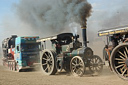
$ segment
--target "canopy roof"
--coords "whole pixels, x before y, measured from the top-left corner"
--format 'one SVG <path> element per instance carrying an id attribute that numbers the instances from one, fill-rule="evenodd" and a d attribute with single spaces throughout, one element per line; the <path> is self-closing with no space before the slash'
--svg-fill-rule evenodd
<path id="1" fill-rule="evenodd" d="M 71 37 L 69 38 L 73 37 L 73 34 L 71 33 L 62 33 L 57 35 L 44 38 L 41 38 L 37 40 L 37 42 L 41 42 L 49 40 L 63 40 L 67 38 L 67 37 Z"/>
<path id="2" fill-rule="evenodd" d="M 128 31 L 128 26 L 121 26 L 119 27 L 108 29 L 98 31 L 98 36 L 106 36 L 120 33 L 127 33 Z"/>

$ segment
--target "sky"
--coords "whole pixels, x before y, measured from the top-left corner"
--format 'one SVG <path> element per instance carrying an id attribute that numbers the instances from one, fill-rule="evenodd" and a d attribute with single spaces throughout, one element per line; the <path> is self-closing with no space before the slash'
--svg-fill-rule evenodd
<path id="1" fill-rule="evenodd" d="M 91 17 L 88 20 L 88 27 L 90 30 L 91 31 L 92 29 L 97 31 L 103 28 L 107 28 L 112 26 L 116 26 L 117 24 L 118 23 L 114 24 L 109 23 L 109 20 L 113 21 L 116 19 L 112 20 L 111 18 L 115 15 L 119 15 L 123 14 L 121 12 L 123 11 L 120 11 L 126 9 L 127 11 L 128 7 L 127 8 L 128 1 L 126 0 L 88 0 L 92 5 L 93 6 L 92 13 Z M 6 32 L 7 30 L 5 30 L 6 28 L 5 24 L 6 25 L 8 26 L 8 30 L 9 30 L 14 31 L 10 29 L 13 28 L 14 28 L 18 25 L 14 25 L 19 23 L 17 22 L 19 21 L 15 20 L 16 16 L 15 3 L 19 3 L 20 0 L 0 0 L 0 35 L 1 33 L 0 37 L 1 37 L 5 36 L 5 34 L 5 33 L 9 34 L 7 35 L 6 36 L 10 36 L 11 35 L 10 31 L 8 32 Z M 124 25 L 128 23 L 127 22 L 125 19 L 126 22 L 123 24 L 122 23 L 118 25 Z M 118 17 L 115 18 L 117 18 L 116 21 L 121 19 Z M 109 26 L 107 25 L 112 24 Z M 122 19 L 124 19 L 124 18 L 120 18 Z M 16 29 L 17 31 L 19 30 L 17 29 Z"/>
<path id="2" fill-rule="evenodd" d="M 111 11 L 108 9 L 111 9 L 107 6 L 111 6 L 109 7 L 113 6 L 112 10 L 113 8 L 112 12 L 114 9 L 118 9 L 117 8 L 117 6 L 115 6 L 116 8 L 114 8 L 114 3 L 116 5 L 119 5 L 121 1 L 124 1 L 122 0 L 111 0 L 113 1 L 109 0 L 88 0 L 93 6 L 93 11 L 104 11 L 102 10 L 107 11 L 107 10 Z M 0 24 L 1 24 L 3 17 L 8 16 L 13 16 L 15 12 L 15 10 L 13 8 L 14 3 L 17 3 L 21 0 L 0 0 Z M 113 3 L 110 3 L 111 2 Z"/>
<path id="3" fill-rule="evenodd" d="M 90 2 L 92 6 L 92 13 L 90 17 L 88 18 L 87 25 L 87 36 L 90 43 L 95 43 L 95 41 L 97 41 L 99 37 L 97 35 L 98 31 L 102 29 L 106 29 L 119 26 L 122 25 L 127 25 L 128 23 L 128 18 L 127 20 L 128 14 L 128 0 L 88 0 L 89 4 Z M 38 34 L 37 30 L 35 28 L 34 32 L 29 25 L 25 24 L 19 20 L 17 16 L 16 11 L 15 3 L 19 4 L 21 0 L 0 0 L 0 43 L 1 45 L 2 40 L 6 38 L 11 36 L 13 34 L 18 34 L 20 36 L 33 35 L 37 33 Z M 38 35 L 42 37 L 41 34 L 43 34 L 43 33 L 41 30 Z M 99 42 L 94 46 L 98 46 L 99 49 Z M 104 46 L 101 46 L 101 50 L 102 48 Z M 97 53 L 101 52 L 103 51 L 99 51 Z M 100 38 L 99 40 L 101 42 Z M 29 28 L 31 29 L 28 29 Z"/>
<path id="4" fill-rule="evenodd" d="M 18 3 L 20 1 L 18 0 L 0 0 L 0 21 L 1 23 L 4 16 L 8 16 L 11 15 L 11 17 L 14 13 L 13 6 L 14 3 Z"/>
<path id="5" fill-rule="evenodd" d="M 108 11 L 112 13 L 112 12 L 116 11 L 118 14 L 118 6 L 119 8 L 121 4 L 122 7 L 121 3 L 124 1 L 127 1 L 125 0 L 111 0 L 113 1 L 109 0 L 89 0 L 87 1 L 91 3 L 93 7 L 93 11 L 92 15 L 93 15 L 100 11 L 101 12 Z M 2 22 L 5 16 L 6 17 L 10 17 L 15 16 L 14 13 L 15 13 L 15 9 L 13 9 L 14 7 L 14 3 L 17 3 L 21 0 L 0 0 L 0 29 L 2 26 Z M 111 9 L 110 11 L 110 7 L 112 7 Z"/>

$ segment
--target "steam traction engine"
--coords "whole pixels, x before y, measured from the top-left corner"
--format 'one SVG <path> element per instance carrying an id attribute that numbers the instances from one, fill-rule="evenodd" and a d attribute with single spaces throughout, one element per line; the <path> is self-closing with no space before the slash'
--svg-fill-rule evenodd
<path id="1" fill-rule="evenodd" d="M 64 69 L 66 71 L 71 71 L 72 74 L 76 76 L 82 76 L 85 72 L 85 67 L 88 67 L 90 71 L 94 73 L 94 72 L 98 72 L 98 73 L 102 71 L 103 67 L 103 65 L 102 61 L 100 57 L 96 55 L 93 55 L 93 52 L 91 48 L 87 47 L 86 33 L 86 29 L 83 29 L 84 41 L 84 47 L 82 47 L 82 43 L 78 40 L 79 36 L 80 35 L 74 35 L 71 33 L 65 33 L 59 34 L 55 36 L 48 37 L 46 38 L 38 39 L 37 42 L 42 42 L 43 47 L 44 47 L 40 54 L 41 66 L 41 68 L 44 74 L 49 75 L 53 75 L 57 72 L 59 72 L 63 70 Z M 53 49 L 51 50 L 47 49 L 45 45 L 46 45 L 46 41 L 47 41 L 50 40 L 52 44 Z"/>
<path id="2" fill-rule="evenodd" d="M 104 61 L 108 61 L 108 63 L 110 67 L 111 70 L 115 73 L 121 78 L 125 80 L 128 80 L 128 28 L 127 26 L 123 26 L 121 27 L 113 28 L 104 30 L 100 30 L 98 33 L 99 36 L 106 36 L 107 38 L 107 43 L 104 48 L 103 51 L 103 55 Z M 113 44 L 111 43 L 112 41 L 113 43 Z"/>

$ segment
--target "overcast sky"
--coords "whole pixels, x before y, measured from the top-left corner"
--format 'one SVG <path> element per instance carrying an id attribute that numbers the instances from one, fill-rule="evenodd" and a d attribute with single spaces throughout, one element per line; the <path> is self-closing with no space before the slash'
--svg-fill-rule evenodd
<path id="1" fill-rule="evenodd" d="M 88 0 L 92 5 L 93 6 L 93 10 L 92 11 L 94 11 L 92 12 L 92 16 L 88 19 L 88 27 L 89 27 L 89 29 L 91 30 L 91 29 L 97 29 L 100 30 L 102 27 L 103 26 L 104 29 L 106 25 L 110 24 L 108 22 L 104 22 L 104 20 L 106 20 L 106 18 L 108 18 L 108 20 L 107 21 L 109 21 L 109 18 L 111 18 L 112 16 L 114 16 L 114 15 L 121 15 L 122 13 L 121 13 L 121 10 L 125 10 L 126 9 L 126 13 L 128 8 L 127 3 L 128 4 L 128 0 Z M 17 21 L 15 20 L 16 17 L 15 16 L 17 15 L 15 14 L 16 12 L 15 12 L 15 7 L 14 7 L 15 5 L 14 5 L 15 3 L 19 3 L 20 0 L 0 0 L 0 33 L 1 34 L 0 37 L 3 37 L 5 35 L 5 33 L 7 33 L 8 35 L 7 36 L 10 36 L 11 33 L 9 35 L 8 32 L 6 32 L 7 30 L 3 30 L 6 29 L 5 26 L 4 26 L 5 24 L 2 23 L 6 21 L 7 22 L 7 19 L 10 19 L 8 20 L 8 23 L 6 23 L 7 26 L 10 21 L 12 25 L 13 24 L 13 26 L 12 27 L 15 27 L 15 24 L 18 24 L 16 23 Z M 105 26 L 103 25 L 103 23 L 108 23 L 108 24 L 105 24 Z M 126 24 L 127 22 L 124 23 L 124 24 L 121 23 L 123 25 Z M 118 24 L 112 25 L 111 26 L 114 26 Z M 11 26 L 10 29 L 8 28 L 8 30 L 11 30 Z M 117 18 L 119 18 L 118 16 Z M 119 19 L 117 19 L 118 21 Z M 127 17 L 126 17 L 127 18 Z M 10 31 L 9 32 L 10 32 Z"/>
<path id="2" fill-rule="evenodd" d="M 124 6 L 125 1 L 127 6 L 128 2 L 127 4 L 128 1 L 126 0 L 87 0 L 92 4 L 93 8 L 93 12 L 92 15 L 94 15 L 94 16 L 98 14 L 97 12 L 100 12 L 98 11 L 103 12 L 103 11 L 110 12 L 111 14 L 115 13 L 116 10 L 117 14 L 120 7 L 121 9 L 122 3 Z M 14 2 L 15 3 L 17 3 L 21 0 L 0 0 L 0 29 L 2 26 L 2 22 L 4 19 L 4 17 L 10 17 L 15 16 Z M 124 9 L 123 6 L 122 9 Z"/>

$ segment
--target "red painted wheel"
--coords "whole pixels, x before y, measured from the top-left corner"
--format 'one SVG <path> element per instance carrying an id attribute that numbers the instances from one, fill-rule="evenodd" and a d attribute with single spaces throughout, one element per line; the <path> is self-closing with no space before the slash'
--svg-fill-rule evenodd
<path id="1" fill-rule="evenodd" d="M 114 50 L 112 51 L 110 63 L 113 71 L 121 78 L 125 80 L 128 80 L 128 43 L 123 43 L 125 44 L 121 44 L 114 48 Z"/>

